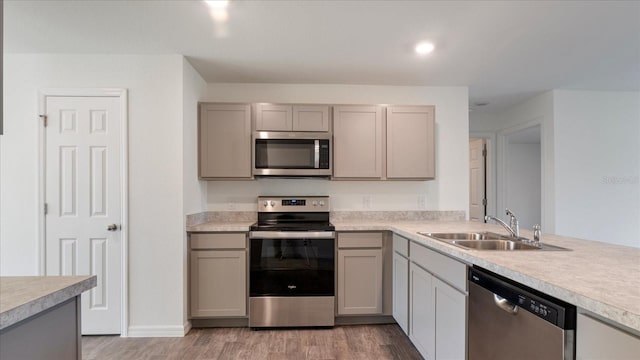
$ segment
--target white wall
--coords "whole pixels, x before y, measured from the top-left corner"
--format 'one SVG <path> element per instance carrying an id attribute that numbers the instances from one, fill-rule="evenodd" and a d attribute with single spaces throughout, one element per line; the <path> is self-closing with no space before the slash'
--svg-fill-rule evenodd
<path id="1" fill-rule="evenodd" d="M 35 275 L 37 270 L 36 196 L 38 88 L 127 88 L 129 92 L 129 295 L 130 335 L 154 332 L 180 332 L 184 321 L 183 308 L 183 258 L 179 255 L 183 250 L 183 165 L 182 82 L 183 70 L 182 55 L 161 55 L 147 56 L 5 54 L 4 73 L 5 134 L 0 139 L 0 215 L 0 274 L 5 275 Z"/>
<path id="2" fill-rule="evenodd" d="M 555 226 L 554 151 L 554 122 L 553 107 L 554 101 L 553 92 L 549 91 L 533 97 L 508 109 L 496 113 L 472 112 L 470 116 L 470 128 L 472 132 L 483 132 L 492 131 L 497 133 L 496 160 L 497 175 L 496 180 L 497 191 L 498 217 L 505 218 L 504 208 L 512 206 L 506 198 L 505 172 L 507 159 L 503 155 L 507 146 L 506 137 L 510 134 L 539 124 L 541 128 L 541 149 L 542 163 L 540 171 L 543 180 L 541 184 L 541 224 L 544 232 L 555 232 Z"/>
<path id="3" fill-rule="evenodd" d="M 557 233 L 583 238 L 640 247 L 640 92 L 600 92 L 555 90 L 554 94 L 555 142 L 556 224 Z"/>
<path id="4" fill-rule="evenodd" d="M 531 230 L 534 224 L 540 224 L 541 220 L 541 178 L 540 174 L 541 164 L 541 148 L 540 144 L 530 144 L 510 143 L 508 146 L 508 164 L 506 176 L 506 197 L 508 205 L 511 211 L 518 217 L 520 228 Z"/>
<path id="5" fill-rule="evenodd" d="M 183 113 L 182 118 L 183 130 L 182 134 L 183 156 L 183 170 L 182 175 L 183 187 L 183 220 L 187 215 L 206 211 L 206 182 L 198 180 L 197 173 L 198 166 L 197 149 L 197 128 L 198 102 L 206 90 L 206 83 L 187 60 L 183 58 L 182 65 L 182 107 Z M 182 251 L 183 271 L 183 316 L 185 323 L 187 319 L 188 303 L 188 252 L 186 230 L 186 221 L 184 221 Z"/>
<path id="6" fill-rule="evenodd" d="M 184 211 L 185 215 L 201 212 L 206 210 L 206 192 L 207 182 L 198 180 L 197 139 L 197 127 L 198 103 L 205 94 L 207 87 L 206 83 L 200 75 L 186 59 L 183 59 L 183 71 L 182 102 L 183 114 L 182 118 L 183 130 L 183 169 Z"/>
<path id="7" fill-rule="evenodd" d="M 332 209 L 337 210 L 363 210 L 363 196 L 371 196 L 371 206 L 368 210 L 418 210 L 418 195 L 426 198 L 426 210 L 468 210 L 468 89 L 464 87 L 415 87 L 312 84 L 209 84 L 205 100 L 219 102 L 325 103 L 330 104 L 385 104 L 436 105 L 436 180 L 411 182 L 377 181 L 335 181 L 302 179 L 298 180 L 264 180 L 241 182 L 208 182 L 208 206 L 210 210 L 255 210 L 256 195 L 290 195 L 325 194 L 333 197 Z"/>
<path id="8" fill-rule="evenodd" d="M 511 133 L 536 124 L 541 124 L 542 182 L 542 221 L 543 231 L 569 236 L 640 247 L 640 92 L 621 92 L 554 90 L 539 95 L 511 108 L 496 114 L 471 114 L 471 131 L 495 131 L 498 135 L 499 155 L 505 145 L 505 138 Z M 505 184 L 498 182 L 498 193 L 505 189 Z M 504 167 L 503 159 L 498 155 L 498 167 Z M 499 180 L 503 177 L 499 170 Z"/>

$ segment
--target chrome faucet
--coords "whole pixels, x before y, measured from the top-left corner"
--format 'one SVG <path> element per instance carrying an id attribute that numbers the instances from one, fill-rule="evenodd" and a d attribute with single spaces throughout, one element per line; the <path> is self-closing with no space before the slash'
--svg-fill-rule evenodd
<path id="1" fill-rule="evenodd" d="M 507 214 L 510 218 L 510 227 L 513 231 L 514 232 L 516 237 L 520 236 L 519 235 L 519 223 L 515 215 L 507 208 L 505 210 L 506 216 Z"/>
<path id="2" fill-rule="evenodd" d="M 485 217 L 485 221 L 489 221 L 492 220 L 503 226 L 510 234 L 513 237 L 519 237 L 519 223 L 515 215 L 507 208 L 506 211 L 506 215 L 510 216 L 510 224 L 508 224 L 502 220 L 498 218 L 492 216 L 486 215 Z"/>

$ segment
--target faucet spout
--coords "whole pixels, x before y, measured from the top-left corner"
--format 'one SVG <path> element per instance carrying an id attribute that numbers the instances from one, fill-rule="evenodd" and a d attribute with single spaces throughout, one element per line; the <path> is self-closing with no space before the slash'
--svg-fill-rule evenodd
<path id="1" fill-rule="evenodd" d="M 498 218 L 492 216 L 486 215 L 485 217 L 485 221 L 494 221 L 499 224 L 501 225 L 509 232 L 512 237 L 518 237 L 519 234 L 514 230 L 511 228 L 509 224 Z"/>

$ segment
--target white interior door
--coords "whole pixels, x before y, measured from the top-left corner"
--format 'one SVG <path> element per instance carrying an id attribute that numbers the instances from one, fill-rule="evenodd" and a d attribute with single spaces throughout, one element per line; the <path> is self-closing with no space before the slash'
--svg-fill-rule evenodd
<path id="1" fill-rule="evenodd" d="M 45 199 L 47 208 L 45 237 L 46 275 L 97 275 L 97 286 L 82 295 L 82 334 L 119 334 L 121 330 L 121 260 L 122 246 L 120 230 L 121 217 L 120 136 L 121 117 L 119 97 L 76 97 L 46 96 L 45 103 L 48 124 L 45 129 L 46 154 L 45 159 Z"/>
<path id="2" fill-rule="evenodd" d="M 484 202 L 485 196 L 485 159 L 483 151 L 484 149 L 484 139 L 480 138 L 472 138 L 469 141 L 470 177 L 470 193 L 469 214 L 470 220 L 484 222 L 485 210 L 485 206 Z"/>

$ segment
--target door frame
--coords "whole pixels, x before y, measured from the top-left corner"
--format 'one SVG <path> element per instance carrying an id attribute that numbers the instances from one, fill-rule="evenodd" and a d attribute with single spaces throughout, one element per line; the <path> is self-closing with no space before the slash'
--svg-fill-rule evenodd
<path id="1" fill-rule="evenodd" d="M 486 215 L 490 215 L 494 216 L 496 214 L 498 206 L 497 197 L 497 183 L 496 166 L 495 166 L 497 155 L 496 138 L 496 134 L 491 132 L 469 132 L 469 139 L 474 138 L 484 138 L 487 150 L 485 174 L 486 182 L 485 186 L 487 190 L 485 196 L 487 200 Z M 469 166 L 467 163 L 467 169 Z"/>
<path id="2" fill-rule="evenodd" d="M 128 326 L 128 93 L 127 89 L 121 88 L 53 88 L 38 90 L 38 108 L 39 114 L 45 114 L 46 106 L 46 98 L 51 97 L 114 97 L 119 99 L 120 107 L 121 125 L 120 138 L 121 142 L 120 147 L 121 219 L 121 303 L 120 336 L 126 338 Z M 46 221 L 44 213 L 45 200 L 46 148 L 45 127 L 40 115 L 37 119 L 38 136 L 37 165 L 37 232 L 37 273 L 41 276 L 45 275 L 46 263 L 46 230 Z"/>
<path id="3" fill-rule="evenodd" d="M 549 190 L 545 182 L 546 175 L 549 171 L 546 165 L 545 134 L 545 130 L 544 117 L 541 116 L 525 122 L 502 130 L 498 132 L 498 156 L 497 161 L 498 167 L 497 171 L 498 175 L 497 180 L 500 190 L 497 195 L 500 208 L 504 209 L 509 206 L 508 202 L 506 185 L 508 181 L 507 171 L 509 154 L 508 153 L 508 136 L 526 129 L 539 126 L 540 130 L 541 160 L 541 172 L 540 176 L 541 186 L 541 197 L 540 201 L 541 209 L 541 221 L 549 233 L 555 230 L 546 217 L 548 215 L 546 195 Z M 497 217 L 501 217 L 505 214 L 497 214 Z"/>

